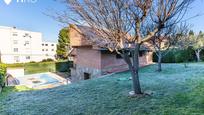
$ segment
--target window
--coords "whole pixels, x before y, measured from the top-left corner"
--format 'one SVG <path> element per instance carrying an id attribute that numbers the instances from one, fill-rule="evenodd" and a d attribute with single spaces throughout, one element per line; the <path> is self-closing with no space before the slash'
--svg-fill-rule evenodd
<path id="1" fill-rule="evenodd" d="M 48 51 L 48 49 L 45 50 Z"/>
<path id="2" fill-rule="evenodd" d="M 29 36 L 29 33 L 25 33 L 25 35 L 23 35 L 23 37 L 27 37 L 32 38 L 30 34 Z"/>
<path id="3" fill-rule="evenodd" d="M 29 60 L 30 60 L 30 56 L 26 56 L 26 59 Z"/>
<path id="4" fill-rule="evenodd" d="M 119 54 L 116 54 L 116 59 L 121 59 L 123 57 Z"/>
<path id="5" fill-rule="evenodd" d="M 92 76 L 88 73 L 84 73 L 84 80 L 86 80 L 90 79 L 90 76 Z"/>
<path id="6" fill-rule="evenodd" d="M 16 36 L 17 36 L 19 35 L 15 32 L 11 35 Z"/>
<path id="7" fill-rule="evenodd" d="M 25 46 L 30 44 L 30 42 L 29 41 L 25 41 L 24 47 Z"/>
<path id="8" fill-rule="evenodd" d="M 28 33 L 24 33 L 26 34 L 22 37 L 28 37 L 30 35 Z"/>
<path id="9" fill-rule="evenodd" d="M 120 54 L 116 54 L 116 59 L 122 59 L 122 56 Z M 129 51 L 128 53 L 128 56 L 131 57 L 132 57 L 132 55 Z"/>
<path id="10" fill-rule="evenodd" d="M 25 41 L 26 44 L 29 44 L 29 41 Z"/>
<path id="11" fill-rule="evenodd" d="M 13 43 L 14 44 L 18 44 L 18 40 L 14 40 Z"/>
<path id="12" fill-rule="evenodd" d="M 44 46 L 44 44 L 41 45 Z"/>
<path id="13" fill-rule="evenodd" d="M 14 56 L 14 61 L 16 62 L 20 62 L 19 56 Z"/>
<path id="14" fill-rule="evenodd" d="M 146 51 L 139 51 L 139 56 L 141 57 L 145 55 L 146 53 Z"/>
<path id="15" fill-rule="evenodd" d="M 41 50 L 44 51 L 44 49 Z"/>
<path id="16" fill-rule="evenodd" d="M 54 51 L 54 49 L 51 50 Z"/>
<path id="17" fill-rule="evenodd" d="M 48 46 L 48 44 L 45 44 L 45 46 Z"/>
<path id="18" fill-rule="evenodd" d="M 54 44 L 50 45 L 53 46 L 54 46 Z"/>
<path id="19" fill-rule="evenodd" d="M 14 52 L 18 52 L 18 48 L 14 48 Z"/>

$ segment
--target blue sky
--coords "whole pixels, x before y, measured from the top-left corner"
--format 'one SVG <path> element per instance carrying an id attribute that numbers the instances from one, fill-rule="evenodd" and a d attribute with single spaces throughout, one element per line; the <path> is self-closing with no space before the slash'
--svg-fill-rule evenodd
<path id="1" fill-rule="evenodd" d="M 52 41 L 57 42 L 58 33 L 61 28 L 64 27 L 60 23 L 45 15 L 42 13 L 48 12 L 48 9 L 57 9 L 57 11 L 63 10 L 65 7 L 63 4 L 56 2 L 52 0 L 35 0 L 38 2 L 34 3 L 19 3 L 15 2 L 18 0 L 13 0 L 10 5 L 6 5 L 3 0 L 0 0 L 0 25 L 3 26 L 16 26 L 16 27 L 21 29 L 34 31 L 41 32 L 43 35 L 43 39 L 47 41 Z M 192 23 L 192 29 L 197 32 L 201 30 L 204 31 L 204 0 L 195 0 L 195 1 L 192 5 L 185 18 L 191 17 L 197 14 L 202 14 L 201 16 L 188 20 L 191 25 Z M 24 1 L 28 1 L 30 0 L 26 0 Z"/>
<path id="2" fill-rule="evenodd" d="M 37 0 L 37 2 L 35 3 L 19 3 L 15 2 L 18 0 L 14 0 L 8 5 L 6 5 L 3 0 L 0 0 L 0 25 L 3 26 L 11 26 L 11 27 L 15 26 L 20 29 L 29 30 L 33 31 L 42 32 L 43 36 L 43 40 L 44 39 L 48 41 L 52 41 L 56 42 L 57 40 L 59 30 L 63 27 L 62 24 L 59 23 L 43 13 L 47 12 L 51 13 L 47 10 L 50 9 L 55 9 L 59 10 L 63 8 L 64 6 L 60 3 L 56 2 L 52 0 Z M 28 1 L 30 0 L 26 0 Z"/>

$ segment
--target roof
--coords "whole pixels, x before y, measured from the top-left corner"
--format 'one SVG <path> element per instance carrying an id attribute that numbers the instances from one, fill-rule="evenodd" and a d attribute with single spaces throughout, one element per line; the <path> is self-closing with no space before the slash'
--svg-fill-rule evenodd
<path id="1" fill-rule="evenodd" d="M 0 26 L 1 29 L 10 29 L 18 31 L 21 31 L 34 33 L 38 33 L 43 34 L 41 32 L 28 30 L 18 28 L 14 26 L 15 27 L 4 26 Z"/>
<path id="2" fill-rule="evenodd" d="M 103 40 L 101 35 L 100 37 L 97 33 L 96 35 L 96 31 L 91 28 L 91 27 L 79 25 L 72 25 L 71 27 L 77 28 L 75 29 L 77 30 L 86 37 L 84 37 L 82 38 L 88 41 L 91 41 L 92 46 L 94 46 L 98 45 L 99 47 L 98 49 L 103 50 L 108 50 L 107 48 L 101 47 L 100 46 L 100 44 L 103 42 L 104 38 Z M 152 50 L 152 47 L 151 49 L 149 43 L 146 43 L 144 44 L 140 47 L 140 50 Z M 100 42 L 99 40 L 97 41 L 96 42 L 95 38 L 100 39 Z M 128 37 L 131 37 L 129 34 Z"/>

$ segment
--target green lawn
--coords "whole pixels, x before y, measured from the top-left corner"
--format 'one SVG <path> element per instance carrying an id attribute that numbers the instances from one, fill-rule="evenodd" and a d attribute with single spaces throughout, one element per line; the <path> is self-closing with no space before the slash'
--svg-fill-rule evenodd
<path id="1" fill-rule="evenodd" d="M 32 91 L 12 91 L 7 93 L 0 97 L 0 114 L 19 115 L 28 115 L 32 114 L 39 115 L 53 115 L 51 114 L 60 115 L 73 115 L 71 114 L 80 115 L 135 115 L 142 115 L 146 114 L 157 115 L 187 115 L 192 114 L 197 115 L 204 114 L 204 64 L 201 63 L 197 64 L 189 64 L 189 68 L 184 68 L 183 64 L 167 64 L 163 65 L 164 71 L 160 73 L 155 72 L 155 65 L 150 66 L 140 69 L 141 83 L 143 91 L 152 92 L 154 93 L 150 96 L 148 96 L 141 98 L 132 98 L 128 97 L 128 92 L 130 91 L 132 82 L 127 79 L 131 76 L 129 72 L 114 74 L 110 76 L 102 78 L 89 80 L 87 81 L 82 81 L 78 83 L 67 86 L 62 86 L 57 88 L 44 90 Z"/>

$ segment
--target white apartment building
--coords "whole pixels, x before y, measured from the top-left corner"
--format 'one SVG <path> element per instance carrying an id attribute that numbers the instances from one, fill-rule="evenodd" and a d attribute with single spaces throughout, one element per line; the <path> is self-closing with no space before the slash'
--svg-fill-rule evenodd
<path id="1" fill-rule="evenodd" d="M 55 59 L 57 47 L 57 44 L 52 42 L 42 42 L 42 50 L 44 57 L 42 58 L 47 59 L 51 58 L 49 59 Z"/>
<path id="2" fill-rule="evenodd" d="M 16 63 L 24 63 L 33 61 L 38 62 L 48 58 L 46 55 L 50 56 L 48 57 L 54 59 L 55 59 L 54 53 L 56 52 L 56 45 L 52 47 L 47 47 L 47 49 L 53 51 L 54 52 L 48 52 L 46 54 L 41 50 L 43 49 L 42 42 L 43 44 L 42 37 L 42 33 L 38 32 L 27 31 L 23 30 L 16 29 L 15 27 L 8 27 L 0 26 L 0 58 L 1 62 L 9 64 Z M 51 49 L 48 48 L 53 48 Z M 52 50 L 53 49 L 54 49 L 54 51 Z"/>

